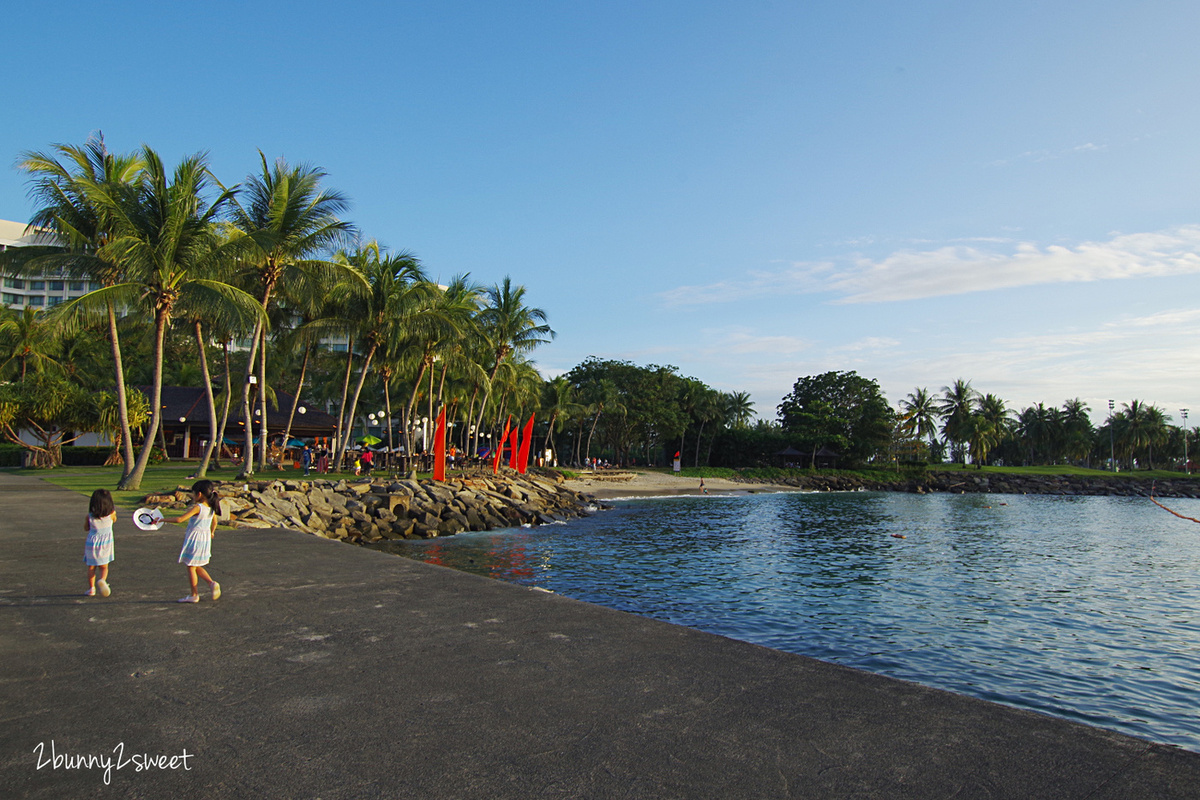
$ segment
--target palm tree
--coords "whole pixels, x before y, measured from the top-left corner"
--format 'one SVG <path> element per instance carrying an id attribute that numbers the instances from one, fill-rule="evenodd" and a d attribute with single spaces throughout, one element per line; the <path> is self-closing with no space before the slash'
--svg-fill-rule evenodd
<path id="1" fill-rule="evenodd" d="M 27 259 L 27 269 L 39 272 L 60 269 L 72 277 L 85 278 L 110 288 L 124 280 L 119 266 L 101 254 L 112 235 L 112 220 L 107 217 L 104 204 L 98 202 L 97 190 L 120 191 L 139 182 L 144 164 L 138 155 L 116 155 L 108 152 L 102 134 L 97 133 L 82 146 L 56 145 L 54 149 L 65 160 L 66 166 L 51 154 L 26 151 L 17 167 L 31 175 L 31 195 L 40 206 L 31 219 L 30 228 L 48 231 L 58 243 L 54 247 L 12 248 L 8 255 Z M 123 298 L 111 292 L 100 300 L 108 326 L 108 337 L 112 352 L 124 479 L 133 468 L 134 458 L 129 413 L 129 403 L 117 324 L 117 310 Z"/>
<path id="2" fill-rule="evenodd" d="M 317 258 L 317 254 L 335 246 L 353 233 L 353 226 L 337 217 L 348 208 L 348 201 L 341 193 L 320 188 L 325 171 L 305 164 L 289 167 L 281 158 L 271 165 L 260 151 L 261 173 L 248 177 L 241 195 L 245 199 L 233 205 L 232 222 L 245 238 L 243 259 L 256 283 L 262 308 L 268 310 L 280 283 L 287 283 L 292 291 L 317 294 L 319 286 L 327 290 L 337 281 L 354 278 L 354 270 L 347 265 Z M 259 323 L 252 338 L 242 391 L 242 413 L 245 426 L 245 446 L 242 477 L 250 476 L 254 472 L 252 418 L 250 404 L 250 386 L 257 356 L 261 396 L 261 458 L 264 462 L 267 443 L 265 325 Z"/>
<path id="3" fill-rule="evenodd" d="M 219 437 L 223 437 L 222 426 L 219 426 L 212 380 L 208 363 L 207 350 L 214 331 L 225 337 L 228 331 L 244 332 L 253 328 L 261 315 L 261 308 L 255 300 L 250 307 L 245 302 L 246 298 L 253 300 L 249 294 L 232 300 L 225 282 L 232 279 L 236 263 L 233 259 L 214 259 L 209 266 L 210 274 L 207 281 L 191 281 L 186 292 L 181 292 L 176 308 L 177 317 L 193 332 L 200 365 L 201 383 L 204 390 L 209 424 L 209 436 L 195 477 L 204 478 L 214 451 L 220 444 Z M 225 408 L 228 410 L 229 382 L 226 374 L 225 389 Z"/>
<path id="4" fill-rule="evenodd" d="M 227 190 L 210 203 L 202 198 L 212 178 L 202 154 L 187 157 L 169 174 L 157 153 L 147 146 L 141 151 L 146 170 L 136 191 L 99 191 L 98 195 L 107 216 L 113 220 L 114 236 L 101 248 L 104 259 L 120 265 L 127 282 L 109 288 L 128 296 L 130 288 L 138 292 L 152 312 L 154 323 L 154 371 L 149 428 L 132 471 L 117 486 L 121 489 L 138 489 L 161 422 L 161 398 L 164 339 L 181 296 L 195 292 L 213 293 L 246 310 L 256 307 L 254 298 L 224 282 L 211 278 L 216 265 L 228 258 L 214 229 L 217 217 L 232 195 Z"/>
<path id="5" fill-rule="evenodd" d="M 937 432 L 937 418 L 939 414 L 939 405 L 936 399 L 930 395 L 927 389 L 917 387 L 901 403 L 902 416 L 901 421 L 902 430 L 910 436 L 914 436 L 918 439 L 927 439 L 932 452 Z"/>
<path id="6" fill-rule="evenodd" d="M 482 425 L 484 413 L 492 387 L 502 362 L 513 353 L 526 353 L 554 338 L 555 333 L 546 323 L 547 315 L 542 309 L 529 307 L 524 304 L 525 286 L 512 286 L 511 278 L 506 276 L 501 284 L 494 285 L 486 291 L 486 304 L 479 316 L 480 328 L 489 345 L 494 358 L 476 424 L 476 437 Z"/>
<path id="7" fill-rule="evenodd" d="M 570 418 L 579 409 L 579 404 L 574 401 L 574 387 L 565 376 L 561 375 L 544 384 L 542 408 L 549 416 L 546 438 L 543 445 L 543 450 L 555 450 L 554 458 L 557 460 L 556 448 L 552 448 L 553 434 L 561 431 L 566 420 Z"/>
<path id="8" fill-rule="evenodd" d="M 946 439 L 952 443 L 951 461 L 966 460 L 961 446 L 969 440 L 971 431 L 971 419 L 974 401 L 978 394 L 971 386 L 969 381 L 958 379 L 950 386 L 942 388 L 943 396 L 937 405 L 937 409 L 943 420 L 943 433 Z"/>
<path id="9" fill-rule="evenodd" d="M 1089 417 L 1090 408 L 1080 399 L 1076 398 L 1063 402 L 1063 452 L 1066 457 L 1074 461 L 1080 461 L 1088 459 L 1095 433 Z"/>
<path id="10" fill-rule="evenodd" d="M 58 345 L 61 329 L 48 320 L 45 313 L 27 305 L 22 311 L 0 308 L 0 366 L 0 379 L 9 373 L 14 373 L 18 382 L 24 382 L 27 372 L 30 368 L 39 373 L 50 367 L 62 373 L 62 366 L 52 356 Z"/>
<path id="11" fill-rule="evenodd" d="M 976 413 L 971 416 L 969 441 L 972 460 L 980 470 L 986 462 L 989 452 L 997 446 L 1008 435 L 1011 416 L 1010 412 L 1006 409 L 1004 401 L 995 395 L 988 394 L 978 399 Z"/>
<path id="12" fill-rule="evenodd" d="M 724 413 L 731 426 L 738 429 L 748 428 L 754 415 L 754 404 L 748 392 L 737 392 L 724 395 Z"/>
<path id="13" fill-rule="evenodd" d="M 344 415 L 345 427 L 340 433 L 335 463 L 340 465 L 351 440 L 350 429 L 364 382 L 375 356 L 389 341 L 400 338 L 411 319 L 430 290 L 417 258 L 407 252 L 386 256 L 377 243 L 371 242 L 346 256 L 347 262 L 365 279 L 366 291 L 355 283 L 342 284 L 342 291 L 349 292 L 348 303 L 356 330 L 356 339 L 363 351 L 363 359 L 356 387 Z"/>

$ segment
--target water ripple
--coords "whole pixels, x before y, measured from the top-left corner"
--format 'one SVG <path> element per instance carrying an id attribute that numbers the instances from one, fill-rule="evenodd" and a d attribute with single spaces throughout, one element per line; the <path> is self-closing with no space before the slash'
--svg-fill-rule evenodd
<path id="1" fill-rule="evenodd" d="M 1142 498 L 912 495 L 857 493 L 654 499 L 623 502 L 611 511 L 564 526 L 463 535 L 429 542 L 389 542 L 380 549 L 517 583 L 541 586 L 568 596 L 780 649 L 1199 750 L 1200 718 L 1194 709 L 1200 678 L 1200 528 L 1159 511 Z M 1180 501 L 1179 512 L 1200 517 L 1200 501 Z"/>

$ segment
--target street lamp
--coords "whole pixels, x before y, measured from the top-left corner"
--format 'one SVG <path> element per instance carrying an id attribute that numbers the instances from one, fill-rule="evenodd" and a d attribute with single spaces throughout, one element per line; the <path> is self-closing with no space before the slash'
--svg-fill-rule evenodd
<path id="1" fill-rule="evenodd" d="M 1189 409 L 1183 408 L 1181 411 L 1183 421 L 1184 433 L 1185 461 L 1185 474 L 1190 474 L 1190 466 L 1188 458 L 1187 424 Z"/>
<path id="2" fill-rule="evenodd" d="M 1115 406 L 1114 401 L 1110 399 L 1108 403 L 1110 414 L 1109 418 L 1110 438 L 1110 459 L 1112 470 L 1115 474 L 1116 470 L 1115 453 L 1113 426 L 1113 411 Z"/>

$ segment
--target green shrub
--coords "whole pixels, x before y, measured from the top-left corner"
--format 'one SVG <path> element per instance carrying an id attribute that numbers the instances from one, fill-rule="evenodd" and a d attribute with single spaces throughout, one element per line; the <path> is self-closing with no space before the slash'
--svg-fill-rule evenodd
<path id="1" fill-rule="evenodd" d="M 62 466 L 102 466 L 107 460 L 112 451 L 111 446 L 67 446 L 62 448 Z"/>

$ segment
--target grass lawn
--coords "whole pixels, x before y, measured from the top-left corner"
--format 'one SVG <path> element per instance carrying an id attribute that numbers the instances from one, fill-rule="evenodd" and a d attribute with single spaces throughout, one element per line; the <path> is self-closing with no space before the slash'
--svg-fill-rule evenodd
<path id="1" fill-rule="evenodd" d="M 985 466 L 981 471 L 970 465 L 966 466 L 959 464 L 930 465 L 930 470 L 978 472 L 984 473 L 1026 475 L 1068 475 L 1088 477 L 1107 477 L 1145 479 L 1186 479 L 1196 477 L 1179 471 L 1157 469 L 1149 470 L 1122 471 L 1115 474 L 1108 470 L 1094 469 L 1064 465 L 1023 467 L 1011 467 Z"/>
<path id="2" fill-rule="evenodd" d="M 172 492 L 179 486 L 190 487 L 195 481 L 189 477 L 199 466 L 194 462 L 171 462 L 147 467 L 140 489 L 133 491 L 117 491 L 116 487 L 121 475 L 121 467 L 80 467 L 70 466 L 47 470 L 11 470 L 15 473 L 37 477 L 56 485 L 89 496 L 96 488 L 107 488 L 112 492 L 115 504 L 119 508 L 131 511 L 139 507 L 144 496 L 151 493 Z M 304 479 L 303 470 L 294 468 L 270 469 L 255 473 L 253 480 Z M 214 480 L 231 481 L 236 479 L 240 471 L 240 464 L 208 470 L 207 477 Z M 321 475 L 313 471 L 308 478 L 342 479 L 354 477 L 352 473 L 329 473 Z M 384 474 L 376 470 L 375 477 Z"/>

